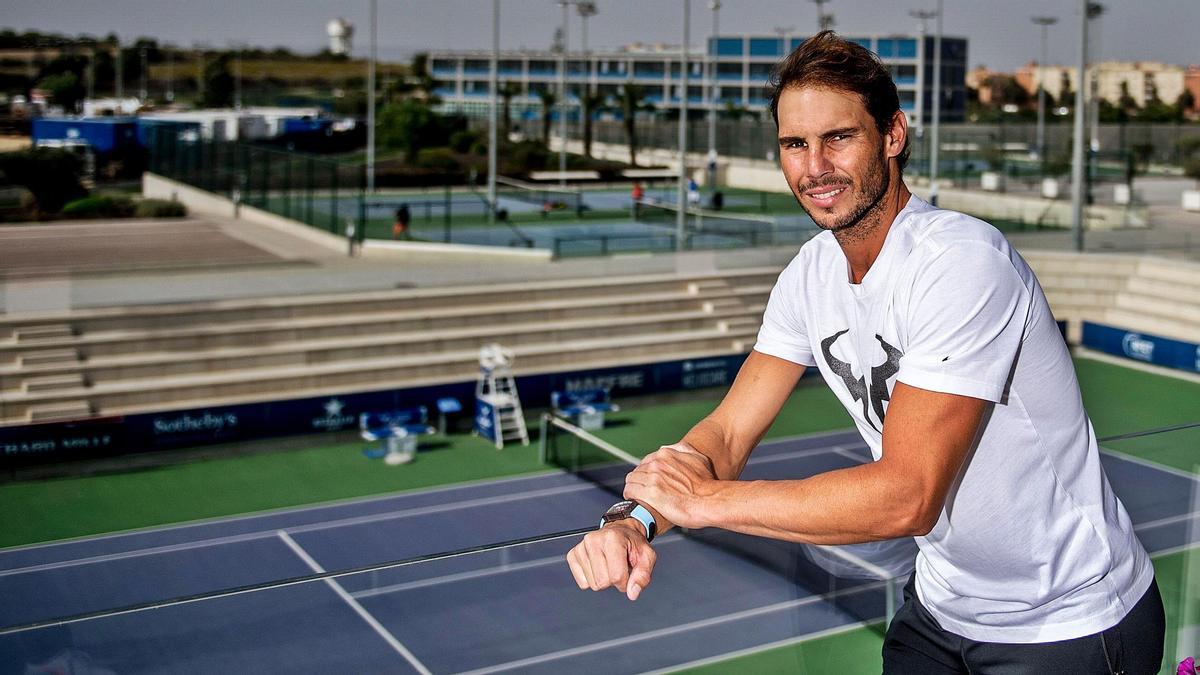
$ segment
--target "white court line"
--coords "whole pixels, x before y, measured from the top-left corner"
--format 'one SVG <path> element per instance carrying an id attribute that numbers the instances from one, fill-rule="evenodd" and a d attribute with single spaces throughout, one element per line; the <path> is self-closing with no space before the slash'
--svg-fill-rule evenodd
<path id="1" fill-rule="evenodd" d="M 1109 449 L 1102 447 L 1100 449 L 1102 453 L 1127 461 L 1147 467 L 1155 469 L 1181 477 L 1186 478 L 1194 482 L 1200 481 L 1200 476 L 1188 472 L 1180 469 L 1131 455 L 1124 452 Z"/>
<path id="2" fill-rule="evenodd" d="M 503 564 L 471 571 L 445 575 L 414 581 L 401 583 L 355 592 L 350 595 L 356 598 L 373 597 L 397 592 L 401 592 L 431 586 L 475 579 L 565 562 L 566 555 L 545 557 L 519 563 Z M 669 534 L 663 537 L 655 547 L 656 549 L 664 544 L 686 540 L 681 535 Z"/>
<path id="3" fill-rule="evenodd" d="M 301 533 L 350 525 L 364 524 L 378 521 L 426 515 L 459 509 L 490 505 L 523 499 L 536 498 L 557 494 L 595 489 L 592 485 L 572 485 L 513 495 L 505 495 L 410 509 L 401 511 L 363 516 L 301 526 L 285 529 L 293 533 Z M 51 570 L 88 564 L 140 557 L 144 555 L 156 555 L 237 541 L 246 541 L 272 537 L 277 530 L 264 530 L 255 532 L 157 547 L 48 563 L 0 571 L 0 577 L 33 571 Z"/>
<path id="4" fill-rule="evenodd" d="M 479 675 L 516 669 L 571 657 L 615 647 L 658 638 L 763 615 L 775 612 L 827 601 L 829 595 L 815 595 L 799 599 L 777 603 L 716 617 L 712 617 L 678 625 L 535 656 L 465 672 L 463 675 Z M 834 595 L 842 596 L 858 594 L 871 590 L 878 590 L 886 585 L 882 583 L 869 583 Z"/>
<path id="5" fill-rule="evenodd" d="M 722 662 L 728 660 L 788 646 L 802 642 L 829 637 L 868 627 L 877 622 L 857 621 L 840 626 L 821 630 L 765 644 L 738 650 L 660 669 L 646 672 L 642 675 L 663 675 Z"/>
<path id="6" fill-rule="evenodd" d="M 534 480 L 562 475 L 560 471 L 550 469 L 497 478 L 485 478 L 426 488 L 398 491 L 385 494 L 334 500 L 308 505 L 265 509 L 236 515 L 196 519 L 168 525 L 149 526 L 96 535 L 87 535 L 18 546 L 0 548 L 0 557 L 9 552 L 25 551 L 74 543 L 97 541 L 232 522 L 282 515 L 296 514 L 319 510 L 405 498 L 416 495 L 424 495 L 488 485 Z M 855 433 L 853 429 L 840 429 L 777 437 L 757 446 L 763 448 L 804 440 Z"/>
<path id="7" fill-rule="evenodd" d="M 335 579 L 324 579 L 325 583 L 345 602 L 382 638 L 415 669 L 423 675 L 432 675 L 430 670 L 374 617 L 353 598 L 345 590 Z M 296 542 L 284 531 L 279 530 L 276 535 L 315 573 L 323 573 L 327 571 L 320 565 Z"/>
<path id="8" fill-rule="evenodd" d="M 528 492 L 514 493 L 388 512 L 301 525 L 283 529 L 288 532 L 296 534 L 426 515 L 482 506 L 487 506 L 574 492 L 588 491 L 596 488 L 590 484 L 574 484 Z M 90 564 L 116 561 L 150 555 L 154 555 L 267 538 L 274 536 L 276 529 L 272 529 L 128 551 L 0 570 L 0 577 L 32 572 L 52 570 Z M 811 448 L 791 453 L 781 453 L 750 460 L 751 465 L 763 464 L 829 452 L 831 448 Z"/>

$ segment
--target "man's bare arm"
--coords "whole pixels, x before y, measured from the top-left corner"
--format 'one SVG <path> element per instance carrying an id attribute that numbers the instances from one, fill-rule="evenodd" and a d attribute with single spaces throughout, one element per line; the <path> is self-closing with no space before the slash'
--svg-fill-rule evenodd
<path id="1" fill-rule="evenodd" d="M 936 523 L 950 489 L 974 441 L 988 403 L 978 399 L 930 391 L 896 383 L 884 425 L 882 458 L 877 461 L 800 480 L 778 481 L 738 481 L 727 478 L 730 474 L 720 470 L 718 479 L 703 480 L 681 457 L 662 451 L 651 456 L 627 480 L 626 495 L 654 506 L 670 521 L 690 527 L 713 526 L 765 537 L 821 544 L 843 544 L 927 533 Z"/>
<path id="2" fill-rule="evenodd" d="M 805 371 L 805 366 L 758 352 L 752 351 L 741 367 L 732 386 L 716 409 L 693 427 L 676 446 L 691 450 L 708 459 L 713 475 L 720 479 L 733 481 L 739 477 L 750 454 L 768 430 Z M 642 503 L 654 513 L 660 534 L 670 528 L 672 523 L 654 508 L 653 503 Z"/>

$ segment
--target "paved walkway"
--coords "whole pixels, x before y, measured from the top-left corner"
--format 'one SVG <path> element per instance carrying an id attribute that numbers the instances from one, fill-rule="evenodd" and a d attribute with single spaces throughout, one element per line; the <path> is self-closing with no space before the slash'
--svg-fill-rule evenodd
<path id="1" fill-rule="evenodd" d="M 574 259 L 543 263 L 520 261 L 468 265 L 433 261 L 426 263 L 375 258 L 349 258 L 343 253 L 267 227 L 233 219 L 207 216 L 180 220 L 106 221 L 0 226 L 0 312 L 18 313 L 120 305 L 373 290 L 409 286 L 462 285 L 503 281 L 699 271 L 754 266 L 782 267 L 795 253 L 794 248 L 686 252 Z M 1151 228 L 1086 233 L 1087 251 L 1124 251 L 1200 259 L 1200 213 L 1185 213 L 1179 205 L 1179 192 L 1193 184 L 1185 179 L 1141 179 L 1134 185 L 1149 205 Z M 1015 244 L 1022 249 L 1070 250 L 1074 243 L 1070 231 L 1047 231 L 1010 234 Z"/>

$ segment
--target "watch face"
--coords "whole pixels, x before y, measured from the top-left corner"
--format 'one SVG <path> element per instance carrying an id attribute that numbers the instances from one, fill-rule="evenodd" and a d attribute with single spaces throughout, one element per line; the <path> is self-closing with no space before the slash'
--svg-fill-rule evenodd
<path id="1" fill-rule="evenodd" d="M 627 518 L 636 506 L 635 502 L 630 500 L 626 500 L 617 503 L 610 507 L 606 512 L 603 517 L 604 522 L 611 522 Z"/>

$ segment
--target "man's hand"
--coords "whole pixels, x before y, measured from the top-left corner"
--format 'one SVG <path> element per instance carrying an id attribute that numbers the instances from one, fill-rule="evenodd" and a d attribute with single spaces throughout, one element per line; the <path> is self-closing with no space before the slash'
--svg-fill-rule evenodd
<path id="1" fill-rule="evenodd" d="M 656 554 L 647 540 L 641 524 L 632 518 L 608 524 L 596 531 L 587 534 L 582 541 L 568 553 L 567 560 L 573 576 L 580 589 L 602 590 L 614 586 L 632 601 L 636 600 L 651 580 Z"/>
<path id="2" fill-rule="evenodd" d="M 711 492 L 710 488 L 717 479 L 711 459 L 695 450 L 685 443 L 679 443 L 671 446 L 664 446 L 644 458 L 637 468 L 626 477 L 624 497 L 646 505 L 671 523 L 684 527 L 702 527 L 706 524 L 698 519 L 698 501 Z"/>

